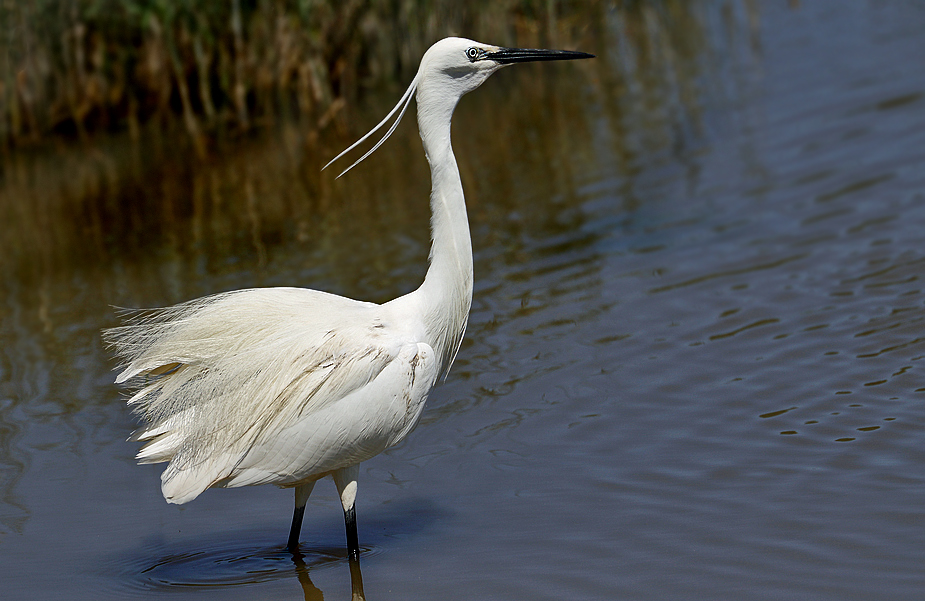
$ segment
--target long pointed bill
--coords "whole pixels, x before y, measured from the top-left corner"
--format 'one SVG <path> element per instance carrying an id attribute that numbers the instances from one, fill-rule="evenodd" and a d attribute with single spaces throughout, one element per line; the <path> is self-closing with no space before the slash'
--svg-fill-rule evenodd
<path id="1" fill-rule="evenodd" d="M 485 54 L 486 58 L 493 60 L 502 65 L 524 62 L 543 61 L 570 60 L 594 58 L 595 55 L 577 51 L 534 49 L 512 48 L 500 48 L 499 50 Z"/>

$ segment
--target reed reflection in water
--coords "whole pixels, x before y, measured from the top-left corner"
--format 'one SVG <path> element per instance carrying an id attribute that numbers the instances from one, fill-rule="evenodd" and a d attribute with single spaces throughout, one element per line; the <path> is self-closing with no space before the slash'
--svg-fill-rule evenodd
<path id="1" fill-rule="evenodd" d="M 475 252 L 476 289 L 467 341 L 447 382 L 434 391 L 421 425 L 404 444 L 369 463 L 363 474 L 363 578 L 369 598 L 644 598 L 805 597 L 824 599 L 915 598 L 925 585 L 921 570 L 925 443 L 922 432 L 922 252 L 925 88 L 921 75 L 923 13 L 911 3 L 655 2 L 591 8 L 586 32 L 551 44 L 595 52 L 593 64 L 500 73 L 479 94 L 462 99 L 453 139 L 466 190 Z M 296 594 L 350 597 L 345 561 L 324 552 L 342 547 L 339 506 L 330 490 L 313 499 L 305 526 L 307 571 L 272 551 L 284 543 L 291 495 L 268 489 L 209 493 L 181 511 L 162 503 L 155 468 L 135 466 L 125 437 L 134 425 L 115 389 L 97 331 L 116 322 L 109 305 L 156 307 L 235 287 L 299 284 L 359 298 L 382 301 L 414 288 L 423 276 L 428 248 L 428 175 L 414 128 L 406 124 L 362 170 L 336 182 L 316 174 L 319 166 L 391 107 L 403 86 L 395 85 L 345 113 L 354 132 L 311 135 L 299 125 L 286 125 L 205 161 L 194 160 L 166 132 L 141 146 L 112 140 L 86 150 L 4 158 L 0 267 L 5 285 L 0 317 L 0 573 L 12 599 L 48 595 L 119 599 L 151 594 L 150 574 L 175 596 L 292 598 Z M 66 559 L 48 570 L 47 549 Z"/>

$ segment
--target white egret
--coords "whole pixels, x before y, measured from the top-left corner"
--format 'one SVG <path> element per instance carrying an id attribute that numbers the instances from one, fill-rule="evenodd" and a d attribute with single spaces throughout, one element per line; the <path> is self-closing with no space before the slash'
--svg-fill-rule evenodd
<path id="1" fill-rule="evenodd" d="M 359 553 L 354 504 L 360 463 L 403 440 L 416 424 L 432 386 L 453 362 L 466 327 L 473 286 L 471 243 L 462 186 L 450 139 L 451 117 L 459 99 L 505 65 L 519 62 L 591 58 L 591 54 L 569 51 L 503 48 L 460 38 L 448 38 L 434 44 L 424 55 L 417 74 L 397 105 L 380 124 L 333 160 L 337 160 L 396 117 L 384 136 L 345 172 L 371 154 L 392 134 L 414 95 L 417 101 L 419 130 L 431 172 L 432 245 L 424 283 L 414 291 L 380 306 L 309 289 L 287 287 L 237 290 L 189 301 L 175 306 L 138 313 L 103 334 L 125 365 L 115 382 L 138 385 L 128 403 L 144 422 L 131 439 L 148 443 L 136 455 L 141 463 L 170 462 L 161 476 L 163 494 L 168 502 L 179 504 L 191 501 L 208 488 L 269 484 L 295 489 L 295 508 L 288 543 L 289 550 L 296 554 L 305 505 L 317 479 L 332 475 L 344 509 L 349 557 L 356 559 Z"/>

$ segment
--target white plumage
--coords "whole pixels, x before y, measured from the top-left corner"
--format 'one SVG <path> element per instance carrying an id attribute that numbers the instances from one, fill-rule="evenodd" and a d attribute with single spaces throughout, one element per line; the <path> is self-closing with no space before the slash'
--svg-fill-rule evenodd
<path id="1" fill-rule="evenodd" d="M 499 67 L 514 62 L 584 58 L 592 56 L 576 52 L 498 48 L 459 38 L 447 38 L 429 48 L 409 89 L 389 115 L 357 144 L 383 126 L 400 109 L 397 120 L 364 159 L 393 132 L 416 91 L 419 127 L 432 174 L 432 245 L 429 268 L 421 287 L 382 306 L 303 288 L 248 289 L 214 295 L 167 308 L 136 313 L 122 326 L 105 331 L 104 337 L 126 364 L 115 382 L 136 384 L 137 390 L 128 402 L 145 423 L 131 438 L 147 444 L 137 453 L 141 463 L 169 462 L 161 477 L 164 496 L 171 504 L 192 501 L 207 488 L 270 484 L 296 488 L 296 505 L 288 548 L 296 553 L 303 509 L 316 479 L 333 475 L 345 510 L 350 558 L 358 558 L 354 505 L 359 464 L 404 439 L 419 419 L 430 388 L 453 361 L 465 329 L 472 295 L 472 253 L 462 188 L 450 140 L 450 119 L 460 96 L 477 87 Z"/>
<path id="2" fill-rule="evenodd" d="M 292 486 L 318 475 L 366 460 L 401 439 L 414 425 L 438 373 L 435 354 L 401 312 L 401 301 L 379 306 L 311 290 L 292 288 L 240 290 L 201 299 L 146 315 L 139 322 L 109 331 L 121 350 L 138 353 L 117 379 L 119 383 L 166 366 L 170 373 L 149 378 L 128 402 L 148 424 L 132 437 L 148 443 L 137 456 L 144 463 L 171 461 L 162 476 L 164 497 L 171 503 L 188 503 L 210 486 L 237 486 L 268 483 Z"/>

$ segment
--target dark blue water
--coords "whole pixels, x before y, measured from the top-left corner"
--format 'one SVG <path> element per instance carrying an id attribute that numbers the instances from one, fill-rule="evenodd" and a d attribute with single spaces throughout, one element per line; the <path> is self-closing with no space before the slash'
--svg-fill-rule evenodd
<path id="1" fill-rule="evenodd" d="M 358 505 L 364 589 L 367 599 L 913 599 L 925 586 L 925 298 L 922 277 L 925 267 L 925 11 L 919 2 L 702 3 L 657 4 L 634 12 L 600 9 L 577 43 L 597 60 L 505 70 L 461 103 L 453 133 L 472 221 L 477 286 L 466 340 L 448 380 L 432 393 L 421 424 L 406 442 L 362 466 Z M 427 256 L 427 172 L 413 126 L 405 125 L 384 152 L 339 181 L 291 173 L 327 162 L 305 150 L 292 131 L 193 176 L 176 166 L 174 176 L 133 194 L 134 217 L 118 222 L 106 178 L 96 174 L 100 203 L 46 229 L 49 245 L 72 241 L 36 266 L 15 249 L 0 319 L 0 571 L 6 598 L 350 598 L 340 507 L 330 482 L 316 486 L 303 529 L 304 563 L 281 551 L 291 516 L 292 493 L 267 487 L 209 492 L 185 507 L 168 506 L 159 494 L 159 466 L 134 466 L 133 422 L 121 399 L 97 331 L 116 322 L 110 305 L 157 306 L 236 287 L 299 284 L 381 301 L 417 285 Z M 381 103 L 352 113 L 367 126 L 399 96 L 384 91 Z"/>

